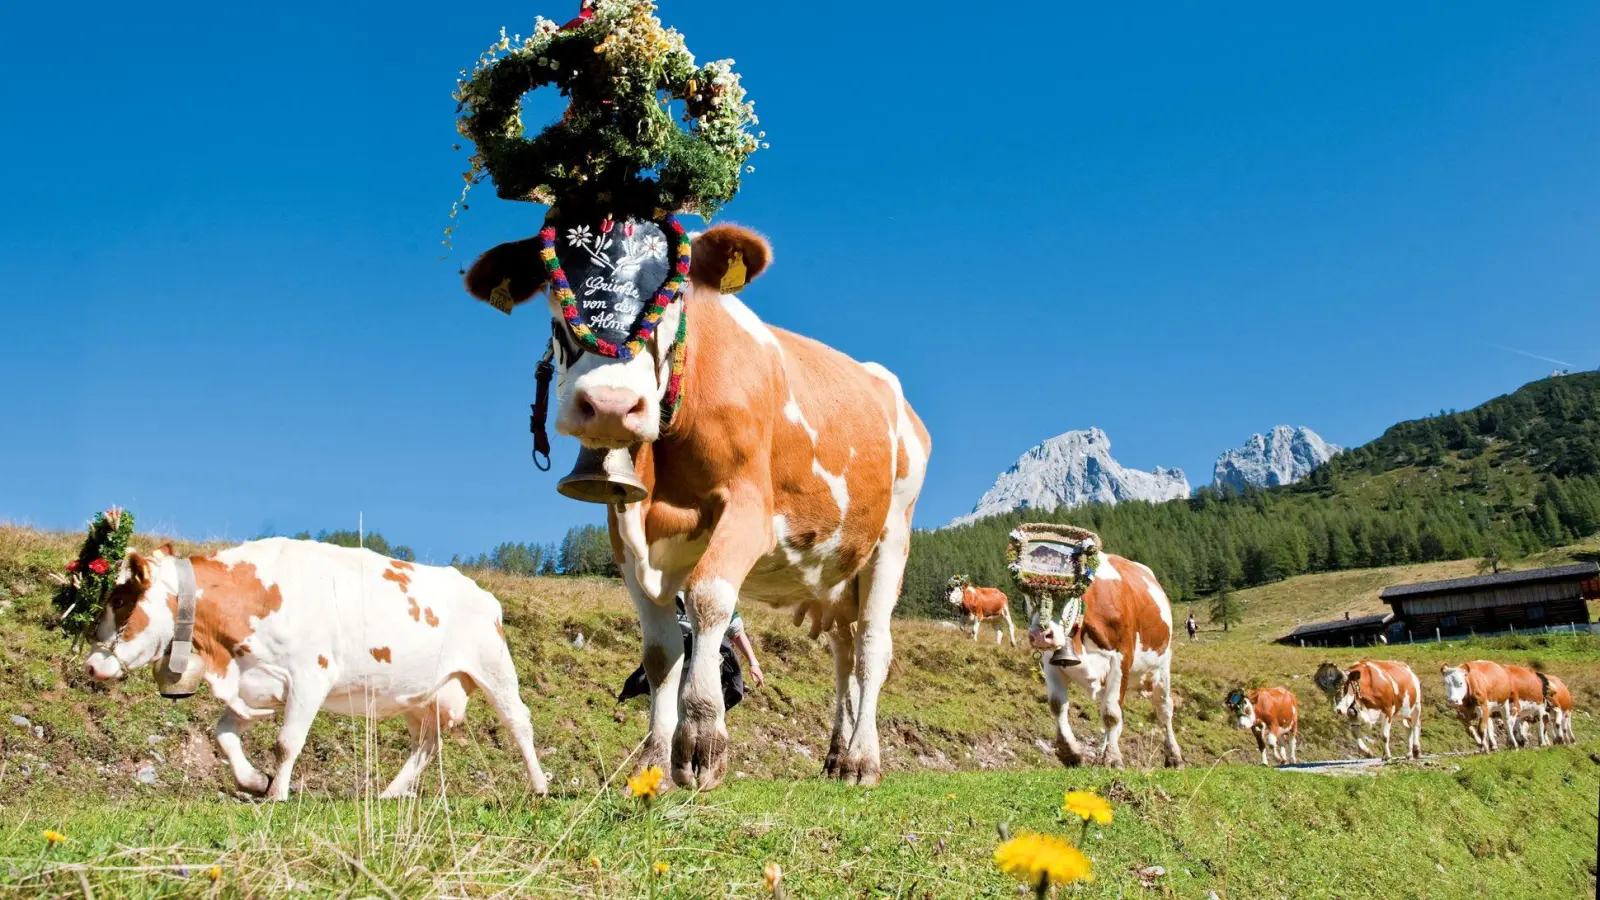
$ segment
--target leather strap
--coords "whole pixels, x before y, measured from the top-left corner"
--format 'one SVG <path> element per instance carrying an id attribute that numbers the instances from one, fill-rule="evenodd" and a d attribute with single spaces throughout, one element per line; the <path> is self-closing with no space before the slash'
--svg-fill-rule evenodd
<path id="1" fill-rule="evenodd" d="M 174 634 L 168 659 L 168 670 L 179 677 L 186 672 L 193 647 L 192 641 L 197 602 L 197 588 L 193 564 L 188 558 L 174 558 L 178 579 L 178 609 L 175 622 Z"/>

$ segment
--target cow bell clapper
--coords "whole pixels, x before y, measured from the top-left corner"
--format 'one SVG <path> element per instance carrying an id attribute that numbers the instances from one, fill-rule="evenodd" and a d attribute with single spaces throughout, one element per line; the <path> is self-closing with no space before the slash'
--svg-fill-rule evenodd
<path id="1" fill-rule="evenodd" d="M 634 454 L 637 448 L 621 448 L 610 450 L 582 448 L 571 473 L 561 479 L 557 486 L 558 492 L 571 499 L 609 505 L 622 505 L 643 500 L 648 494 L 647 488 L 635 473 Z"/>

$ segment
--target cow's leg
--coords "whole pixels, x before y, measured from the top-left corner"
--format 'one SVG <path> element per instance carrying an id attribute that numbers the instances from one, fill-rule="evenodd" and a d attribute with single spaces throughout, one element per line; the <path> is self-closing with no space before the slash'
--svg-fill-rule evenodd
<path id="1" fill-rule="evenodd" d="M 836 692 L 834 722 L 823 774 L 831 776 L 837 774 L 855 727 L 859 698 L 859 686 L 854 676 L 855 652 L 853 626 L 851 622 L 841 619 L 835 621 L 832 633 L 832 643 Z"/>
<path id="2" fill-rule="evenodd" d="M 1507 741 L 1508 747 L 1514 749 L 1519 746 L 1516 730 L 1517 726 L 1517 717 L 1513 711 L 1516 702 L 1512 701 L 1502 705 L 1502 722 L 1507 733 Z"/>
<path id="3" fill-rule="evenodd" d="M 415 783 L 438 749 L 440 724 L 435 708 L 431 706 L 409 710 L 405 714 L 406 723 L 413 739 L 413 751 L 394 779 L 380 795 L 380 799 L 392 799 L 415 796 Z"/>
<path id="4" fill-rule="evenodd" d="M 1084 760 L 1084 752 L 1072 730 L 1070 720 L 1070 705 L 1066 668 L 1049 665 L 1050 652 L 1038 654 L 1046 685 L 1050 709 L 1056 723 L 1056 734 L 1054 740 L 1054 747 L 1057 757 L 1066 767 L 1080 766 Z"/>
<path id="5" fill-rule="evenodd" d="M 898 600 L 909 549 L 909 526 L 898 521 L 891 510 L 890 522 L 863 571 L 856 576 L 859 608 L 856 650 L 856 676 L 861 694 L 854 728 L 839 776 L 848 782 L 868 786 L 877 784 L 881 775 L 881 759 L 876 714 L 879 697 L 893 653 L 890 617 Z"/>
<path id="6" fill-rule="evenodd" d="M 270 779 L 253 765 L 244 753 L 240 736 L 252 723 L 252 719 L 241 716 L 230 708 L 225 708 L 215 727 L 215 741 L 228 761 L 235 781 L 240 789 L 257 796 L 265 794 L 270 786 Z"/>
<path id="7" fill-rule="evenodd" d="M 1419 696 L 1418 705 L 1412 710 L 1408 739 L 1408 748 L 1409 756 L 1413 759 L 1421 759 L 1421 747 L 1420 740 L 1422 712 Z"/>
<path id="8" fill-rule="evenodd" d="M 994 624 L 996 645 L 1000 647 L 1003 642 L 1004 635 L 1000 628 L 1000 624 L 997 620 Z"/>
<path id="9" fill-rule="evenodd" d="M 521 698 L 517 674 L 509 649 L 503 640 L 485 635 L 485 641 L 492 641 L 492 650 L 482 664 L 482 671 L 474 674 L 473 679 L 481 689 L 503 725 L 510 734 L 522 757 L 530 787 L 535 794 L 542 796 L 548 794 L 548 781 L 538 759 L 529 710 Z M 465 696 L 463 691 L 462 700 L 463 715 L 454 717 L 449 728 L 464 718 Z"/>
<path id="10" fill-rule="evenodd" d="M 1475 732 L 1474 737 L 1478 740 L 1481 751 L 1487 753 L 1492 751 L 1495 747 L 1494 727 L 1490 711 L 1487 704 L 1479 705 L 1477 723 L 1468 727 Z"/>
<path id="11" fill-rule="evenodd" d="M 975 616 L 970 619 L 971 625 L 971 638 L 976 643 L 979 639 L 979 632 L 981 625 L 981 619 Z"/>
<path id="12" fill-rule="evenodd" d="M 1392 757 L 1391 735 L 1393 716 L 1386 715 L 1381 718 L 1381 728 L 1384 744 L 1384 754 L 1383 758 L 1386 760 Z"/>
<path id="13" fill-rule="evenodd" d="M 1257 741 L 1262 764 L 1269 765 L 1267 753 L 1268 743 L 1266 729 L 1264 725 L 1257 725 L 1252 731 Z"/>
<path id="14" fill-rule="evenodd" d="M 269 793 L 270 800 L 287 801 L 292 783 L 293 767 L 304 745 L 310 727 L 326 698 L 329 688 L 327 681 L 312 674 L 291 677 L 282 721 L 276 744 L 277 770 L 273 777 Z"/>
<path id="15" fill-rule="evenodd" d="M 1298 725 L 1297 719 L 1293 725 L 1289 737 L 1289 760 L 1291 764 L 1298 764 L 1297 753 Z"/>
<path id="16" fill-rule="evenodd" d="M 1011 647 L 1016 648 L 1015 626 L 1013 619 L 1008 605 L 1002 609 L 1008 633 Z"/>
<path id="17" fill-rule="evenodd" d="M 1549 745 L 1546 726 L 1547 715 L 1544 707 L 1541 703 L 1537 710 L 1539 747 L 1544 747 Z"/>
<path id="18" fill-rule="evenodd" d="M 1361 753 L 1368 757 L 1376 756 L 1369 747 L 1362 732 L 1359 720 L 1352 722 L 1351 728 L 1352 734 Z"/>
<path id="19" fill-rule="evenodd" d="M 1125 685 L 1129 676 L 1127 669 L 1132 660 L 1114 658 L 1108 671 L 1098 699 L 1105 733 L 1101 754 L 1102 764 L 1114 768 L 1124 767 L 1120 751 L 1120 739 L 1124 722 L 1122 703 Z"/>
<path id="20" fill-rule="evenodd" d="M 1169 654 L 1156 674 L 1158 696 L 1155 700 L 1154 707 L 1157 718 L 1164 731 L 1165 751 L 1165 765 L 1174 768 L 1183 766 L 1182 753 L 1176 738 L 1173 719 L 1173 709 L 1171 669 L 1171 659 Z"/>
<path id="21" fill-rule="evenodd" d="M 642 634 L 642 664 L 650 689 L 650 721 L 648 733 L 636 764 L 637 772 L 652 766 L 669 769 L 671 747 L 678 720 L 678 699 L 684 659 L 684 641 L 671 596 L 666 596 L 661 604 L 651 600 L 635 579 L 631 567 L 625 566 L 622 570 L 626 587 L 639 616 Z M 662 785 L 664 789 L 671 787 L 670 782 Z"/>

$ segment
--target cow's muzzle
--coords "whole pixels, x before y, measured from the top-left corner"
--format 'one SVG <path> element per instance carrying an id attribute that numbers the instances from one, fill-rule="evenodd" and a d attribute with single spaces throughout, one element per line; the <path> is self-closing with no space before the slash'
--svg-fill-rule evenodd
<path id="1" fill-rule="evenodd" d="M 97 647 L 89 655 L 86 661 L 86 668 L 89 675 L 97 681 L 119 680 L 125 676 L 125 670 L 120 661 L 109 648 Z"/>

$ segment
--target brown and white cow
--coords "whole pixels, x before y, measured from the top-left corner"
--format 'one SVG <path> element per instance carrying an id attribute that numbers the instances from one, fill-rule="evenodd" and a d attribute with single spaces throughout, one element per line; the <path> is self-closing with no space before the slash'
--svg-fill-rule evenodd
<path id="1" fill-rule="evenodd" d="M 1550 720 L 1554 743 L 1576 744 L 1572 720 L 1573 712 L 1573 697 L 1567 685 L 1558 676 L 1542 673 L 1546 686 L 1546 703 L 1548 716 Z M 1546 741 L 1541 734 L 1541 745 Z"/>
<path id="2" fill-rule="evenodd" d="M 766 240 L 739 226 L 716 225 L 694 239 L 690 277 L 680 302 L 670 305 L 644 352 L 626 362 L 585 352 L 570 360 L 559 354 L 557 430 L 594 449 L 637 445 L 636 473 L 649 490 L 645 500 L 608 511 L 613 550 L 640 617 L 644 638 L 643 663 L 652 691 L 650 731 L 639 766 L 669 762 L 676 784 L 708 790 L 724 780 L 728 749 L 717 653 L 696 653 L 684 678 L 683 647 L 672 598 L 684 588 L 696 646 L 718 647 L 737 601 L 751 598 L 794 610 L 797 623 L 809 615 L 814 633 L 831 632 L 837 701 L 825 771 L 855 783 L 874 784 L 881 774 L 876 708 L 892 654 L 890 624 L 908 553 L 913 507 L 923 482 L 932 442 L 890 371 L 766 324 L 720 285 L 737 253 L 751 279 L 764 270 L 772 254 Z M 498 286 L 515 302 L 526 301 L 545 286 L 536 240 L 502 245 L 482 255 L 465 278 L 469 293 L 488 300 Z M 688 316 L 682 402 L 666 427 L 660 416 L 680 314 Z M 551 300 L 549 313 L 561 328 L 558 304 Z"/>
<path id="3" fill-rule="evenodd" d="M 1504 667 L 1492 661 L 1476 660 L 1454 667 L 1446 665 L 1441 668 L 1447 705 L 1455 710 L 1481 751 L 1490 752 L 1499 748 L 1492 715 L 1499 714 L 1508 731 L 1514 728 L 1512 708 L 1512 682 Z"/>
<path id="4" fill-rule="evenodd" d="M 1510 729 L 1512 733 L 1509 743 L 1517 747 L 1528 747 L 1532 742 L 1528 730 L 1532 723 L 1537 723 L 1540 743 L 1545 743 L 1547 713 L 1544 681 L 1539 673 L 1530 667 L 1511 664 L 1504 665 L 1511 687 L 1510 706 Z"/>
<path id="5" fill-rule="evenodd" d="M 1011 646 L 1016 647 L 1014 623 L 1011 616 L 1008 596 L 1000 589 L 988 587 L 977 587 L 970 584 L 966 576 L 956 575 L 949 580 L 947 599 L 960 610 L 963 626 L 971 629 L 972 640 L 977 641 L 981 624 L 991 619 L 1003 621 L 1009 634 Z M 997 646 L 1001 643 L 1004 636 L 997 621 L 995 628 Z"/>
<path id="6" fill-rule="evenodd" d="M 1257 739 L 1263 765 L 1270 765 L 1268 754 L 1269 748 L 1278 763 L 1297 763 L 1298 713 L 1298 701 L 1296 695 L 1285 686 L 1259 688 L 1249 692 L 1235 691 L 1228 697 L 1227 704 L 1236 717 L 1240 728 L 1251 731 Z"/>
<path id="7" fill-rule="evenodd" d="M 1170 602 L 1149 567 L 1105 552 L 1091 585 L 1083 595 L 1083 621 L 1071 640 L 1082 663 L 1064 667 L 1050 664 L 1051 657 L 1067 643 L 1060 621 L 1040 622 L 1040 611 L 1029 602 L 1029 642 L 1039 653 L 1057 730 L 1055 747 L 1058 758 L 1068 767 L 1084 763 L 1087 754 L 1072 732 L 1069 713 L 1068 682 L 1081 686 L 1098 706 L 1106 733 L 1099 755 L 1107 766 L 1121 767 L 1120 738 L 1123 726 L 1123 705 L 1128 687 L 1137 680 L 1141 695 L 1160 694 L 1153 702 L 1157 718 L 1165 731 L 1165 763 L 1170 766 L 1182 766 L 1182 755 L 1173 729 L 1171 688 L 1172 622 Z"/>
<path id="8" fill-rule="evenodd" d="M 318 710 L 371 718 L 405 717 L 414 741 L 413 753 L 382 796 L 409 796 L 439 745 L 440 733 L 462 722 L 471 690 L 483 689 L 520 751 L 534 792 L 546 793 L 546 778 L 537 759 L 528 709 L 520 698 L 517 675 L 501 627 L 501 608 L 497 599 L 456 570 L 391 560 L 371 551 L 272 537 L 202 556 L 174 557 L 167 546 L 148 557 L 128 554 L 97 630 L 97 643 L 87 660 L 88 672 L 98 680 L 121 679 L 137 667 L 162 663 L 173 644 L 183 566 L 192 566 L 195 601 L 192 647 L 214 696 L 225 708 L 214 733 L 241 789 L 282 801 L 289 795 L 294 765 Z M 276 743 L 277 771 L 270 780 L 245 757 L 240 736 L 252 724 L 282 709 L 283 717 Z"/>
<path id="9" fill-rule="evenodd" d="M 1347 718 L 1358 746 L 1363 753 L 1374 756 L 1361 732 L 1362 724 L 1380 724 L 1384 740 L 1384 759 L 1392 757 L 1391 728 L 1396 718 L 1409 728 L 1408 753 L 1413 759 L 1421 756 L 1420 737 L 1422 711 L 1420 682 L 1409 666 L 1402 662 L 1363 659 L 1347 670 L 1341 670 L 1330 663 L 1322 664 L 1315 676 L 1315 682 L 1333 698 L 1335 714 Z"/>

